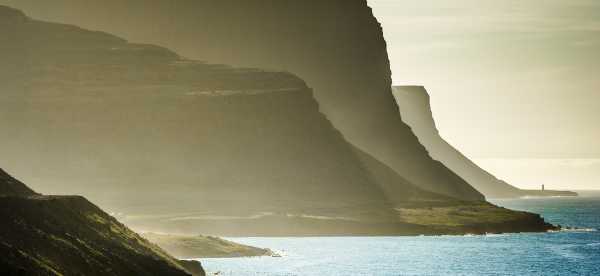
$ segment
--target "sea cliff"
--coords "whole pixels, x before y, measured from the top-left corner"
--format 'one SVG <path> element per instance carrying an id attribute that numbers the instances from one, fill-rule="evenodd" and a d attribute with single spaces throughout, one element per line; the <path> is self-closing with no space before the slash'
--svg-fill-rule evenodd
<path id="1" fill-rule="evenodd" d="M 420 141 L 426 148 L 434 159 L 440 161 L 455 172 L 488 198 L 514 198 L 532 196 L 577 196 L 577 193 L 565 191 L 555 191 L 549 190 L 541 191 L 519 189 L 494 176 L 483 169 L 469 159 L 442 138 L 438 131 L 432 114 L 429 95 L 425 88 L 420 86 L 397 86 L 393 88 L 395 99 L 399 106 L 399 111 L 404 122 L 409 125 Z"/>
<path id="2" fill-rule="evenodd" d="M 84 2 L 75 0 L 56 0 L 50 5 L 39 5 L 39 1 L 24 0 L 9 4 L 24 8 L 37 18 L 73 24 L 93 30 L 102 30 L 136 41 L 165 46 L 188 58 L 216 63 L 291 72 L 306 82 L 312 90 L 321 111 L 347 141 L 388 166 L 419 188 L 464 200 L 484 200 L 483 195 L 441 163 L 432 159 L 411 130 L 400 118 L 391 90 L 391 75 L 386 43 L 380 26 L 366 0 L 219 0 L 147 1 L 93 0 Z"/>
<path id="3" fill-rule="evenodd" d="M 330 86 L 322 79 L 309 77 L 316 87 L 293 73 L 252 68 L 235 67 L 192 60 L 164 47 L 130 42 L 118 36 L 75 26 L 34 20 L 13 9 L 2 7 L 0 31 L 9 34 L 0 45 L 0 71 L 13 76 L 0 83 L 0 122 L 7 131 L 0 133 L 1 162 L 10 166 L 12 170 L 33 180 L 35 191 L 81 194 L 108 210 L 129 226 L 142 231 L 227 236 L 386 235 L 543 231 L 554 228 L 536 215 L 502 209 L 483 202 L 483 196 L 440 163 L 430 158 L 408 126 L 401 122 L 390 92 L 389 75 L 366 74 L 365 80 L 356 73 L 351 75 L 363 80 L 362 89 L 343 91 L 351 79 L 332 71 Z M 378 25 L 364 2 L 357 0 L 343 9 L 367 21 L 363 38 L 378 37 L 378 62 L 372 64 L 362 58 L 349 64 L 363 65 L 374 70 L 387 67 L 383 43 Z M 317 9 L 323 27 L 312 40 L 333 52 L 333 43 L 325 34 L 333 32 L 349 43 L 358 39 L 351 30 L 335 33 L 336 21 L 327 19 L 323 10 Z M 349 46 L 339 52 L 337 62 L 351 62 L 352 53 L 367 51 L 363 46 Z M 384 143 L 353 143 L 351 127 Z M 330 93 L 339 103 L 346 122 L 332 114 L 333 103 L 322 99 Z M 339 1 L 320 2 L 313 3 L 338 14 Z M 387 142 L 395 161 L 377 154 Z M 318 69 L 319 60 L 310 54 L 308 67 Z M 303 20 L 297 18 L 289 25 L 300 32 Z M 272 8 L 281 9 L 283 15 L 292 13 L 287 7 L 276 4 Z M 293 4 L 308 9 L 301 1 Z M 390 127 L 389 136 L 382 132 Z"/>

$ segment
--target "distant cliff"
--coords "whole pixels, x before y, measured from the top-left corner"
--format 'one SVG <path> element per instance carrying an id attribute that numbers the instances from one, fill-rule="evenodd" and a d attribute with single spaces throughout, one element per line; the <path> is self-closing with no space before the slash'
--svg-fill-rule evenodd
<path id="1" fill-rule="evenodd" d="M 420 141 L 426 148 L 434 159 L 440 161 L 455 172 L 488 198 L 508 198 L 528 196 L 572 196 L 577 193 L 557 191 L 532 191 L 519 189 L 495 177 L 481 168 L 449 144 L 440 136 L 435 124 L 431 111 L 429 95 L 424 87 L 416 86 L 396 86 L 393 89 L 396 100 L 399 106 L 400 113 L 403 121 L 410 126 Z"/>
<path id="2" fill-rule="evenodd" d="M 381 28 L 365 0 L 218 0 L 145 1 L 97 0 L 86 1 L 70 0 L 58 0 L 49 5 L 40 5 L 39 1 L 22 0 L 8 3 L 25 9 L 39 18 L 75 24 L 96 30 L 103 30 L 132 39 L 166 46 L 194 59 L 235 65 L 288 71 L 298 75 L 312 88 L 320 109 L 349 142 L 390 167 L 404 178 L 420 188 L 466 200 L 483 200 L 483 196 L 441 163 L 431 159 L 408 126 L 400 120 L 391 90 L 391 75 L 386 47 Z"/>
<path id="3" fill-rule="evenodd" d="M 4 193 L 6 187 L 14 187 L 14 183 L 21 183 L 0 169 L 0 244 L 0 275 L 183 275 L 205 275 L 199 263 L 181 262 L 171 257 L 159 248 L 133 232 L 84 198 L 77 196 L 44 196 L 26 191 L 22 193 Z M 189 266 L 190 272 L 185 269 Z"/>

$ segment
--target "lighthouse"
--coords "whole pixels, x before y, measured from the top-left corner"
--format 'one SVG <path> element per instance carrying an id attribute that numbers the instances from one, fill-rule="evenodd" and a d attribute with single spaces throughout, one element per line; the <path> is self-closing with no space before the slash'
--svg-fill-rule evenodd
<path id="1" fill-rule="evenodd" d="M 544 192 L 545 190 L 545 188 L 544 184 L 542 184 L 541 191 Z"/>

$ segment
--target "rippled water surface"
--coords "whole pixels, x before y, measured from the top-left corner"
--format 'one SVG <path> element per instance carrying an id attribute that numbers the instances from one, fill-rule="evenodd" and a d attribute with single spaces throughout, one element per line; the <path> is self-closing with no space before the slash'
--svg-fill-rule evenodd
<path id="1" fill-rule="evenodd" d="M 582 228 L 582 230 L 552 233 L 491 235 L 485 236 L 392 237 L 333 237 L 289 238 L 233 238 L 229 240 L 260 247 L 266 247 L 282 254 L 281 258 L 269 257 L 226 259 L 201 259 L 202 263 L 209 274 L 218 273 L 222 275 L 600 275 L 600 232 L 595 230 L 600 228 L 600 193 L 587 193 L 578 198 L 563 198 L 498 200 L 493 203 L 513 209 L 525 210 L 539 213 L 552 223 Z"/>

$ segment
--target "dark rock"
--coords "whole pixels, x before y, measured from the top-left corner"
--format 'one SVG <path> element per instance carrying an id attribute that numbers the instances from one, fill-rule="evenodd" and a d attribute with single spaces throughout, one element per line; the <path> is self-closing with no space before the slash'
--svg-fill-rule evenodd
<path id="1" fill-rule="evenodd" d="M 18 180 L 7 174 L 4 170 L 0 169 L 0 183 L 3 185 L 0 185 L 0 196 L 29 196 L 36 195 L 36 193 L 24 184 Z"/>
<path id="2" fill-rule="evenodd" d="M 120 223 L 84 198 L 77 196 L 49 196 L 25 194 L 0 195 L 0 256 L 0 274 L 5 275 L 172 275 L 204 275 L 200 266 L 193 271 L 187 272 L 182 264 Z M 0 178 L 0 187 L 12 186 L 12 178 Z"/>

